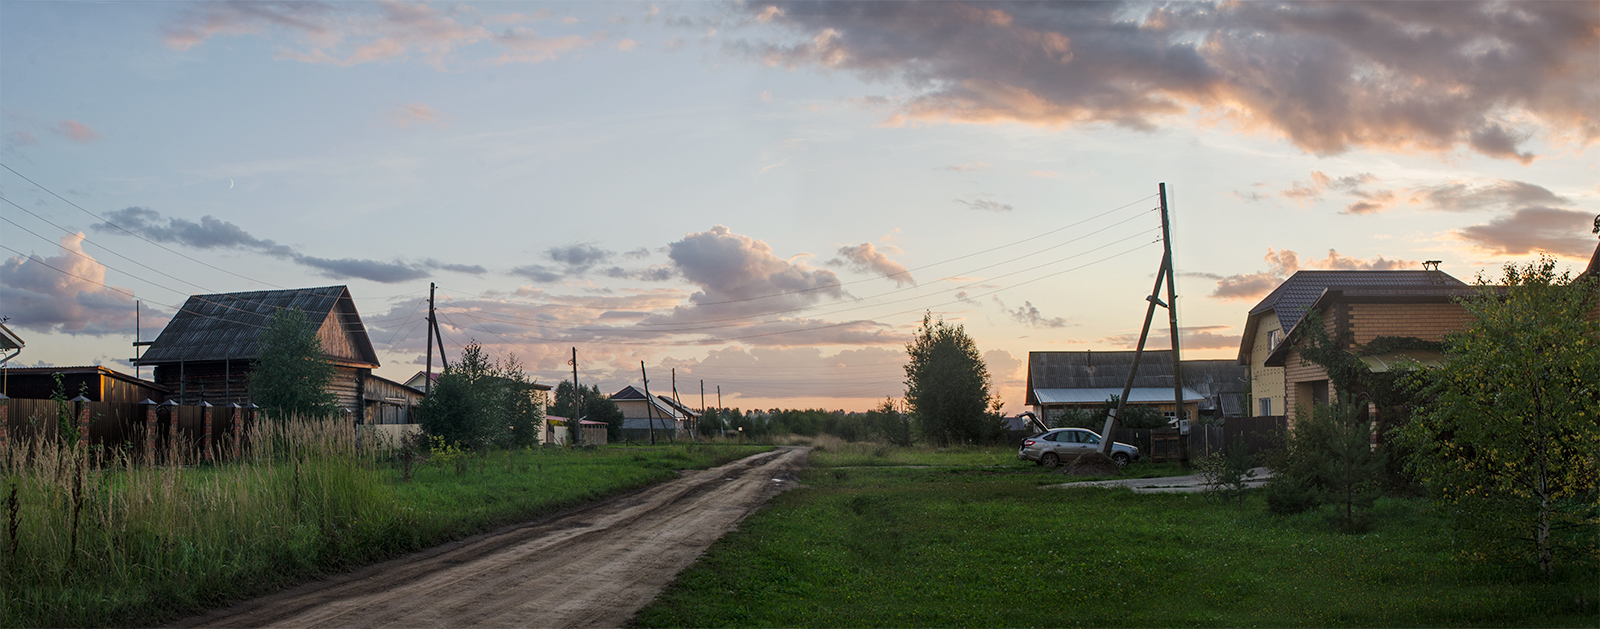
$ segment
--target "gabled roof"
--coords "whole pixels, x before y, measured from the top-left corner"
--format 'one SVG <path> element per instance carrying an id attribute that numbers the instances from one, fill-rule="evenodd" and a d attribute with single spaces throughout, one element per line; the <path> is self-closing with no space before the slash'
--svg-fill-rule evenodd
<path id="1" fill-rule="evenodd" d="M 25 345 L 24 341 L 12 331 L 1 323 L 0 325 L 0 351 L 8 351 L 22 349 Z"/>
<path id="2" fill-rule="evenodd" d="M 327 358 L 339 364 L 376 367 L 379 362 L 350 294 L 345 285 L 313 288 L 228 293 L 191 296 L 138 361 L 145 365 L 184 361 L 251 360 L 258 356 L 259 341 L 272 316 L 280 310 L 298 310 L 305 313 L 307 328 L 323 337 Z M 341 346 L 348 342 L 348 347 L 330 347 L 329 333 L 336 334 Z"/>
<path id="3" fill-rule="evenodd" d="M 660 412 L 665 419 L 681 418 L 685 415 L 670 399 L 658 395 L 647 399 L 645 394 L 635 387 L 629 385 L 609 397 L 613 401 L 644 401 L 649 399 L 656 410 Z"/>
<path id="4" fill-rule="evenodd" d="M 1421 270 L 1301 270 L 1292 275 L 1251 309 L 1241 340 L 1239 361 L 1247 365 L 1259 318 L 1270 312 L 1277 317 L 1280 327 L 1286 334 L 1296 326 L 1319 297 L 1330 288 L 1386 290 L 1402 292 L 1453 287 L 1462 288 L 1469 286 L 1443 271 Z"/>

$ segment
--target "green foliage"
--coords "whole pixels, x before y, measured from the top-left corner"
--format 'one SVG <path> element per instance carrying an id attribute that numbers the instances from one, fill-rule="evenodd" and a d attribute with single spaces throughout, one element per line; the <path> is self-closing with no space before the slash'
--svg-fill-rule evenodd
<path id="1" fill-rule="evenodd" d="M 880 439 L 890 444 L 902 447 L 909 447 L 912 443 L 912 432 L 909 420 L 900 413 L 894 398 L 887 398 L 876 408 L 867 412 L 864 418 L 865 430 L 870 438 Z"/>
<path id="2" fill-rule="evenodd" d="M 1111 411 L 1117 407 L 1120 396 L 1114 394 L 1095 411 L 1080 409 L 1066 409 L 1056 418 L 1055 427 L 1070 427 L 1091 429 L 1097 433 L 1103 429 L 1105 421 Z M 1132 405 L 1123 409 L 1123 415 L 1119 418 L 1118 427 L 1126 429 L 1150 429 L 1165 428 L 1169 426 L 1168 420 L 1156 407 L 1144 405 Z"/>
<path id="3" fill-rule="evenodd" d="M 919 420 L 925 440 L 938 445 L 989 442 L 1003 434 L 998 419 L 991 411 L 990 377 L 976 344 L 961 325 L 950 326 L 941 318 L 936 320 L 926 314 L 912 342 L 907 345 L 909 360 L 905 367 L 907 391 L 906 403 Z"/>
<path id="4" fill-rule="evenodd" d="M 553 415 L 589 421 L 606 422 L 608 443 L 622 440 L 623 413 L 607 395 L 601 393 L 597 385 L 579 386 L 578 397 L 583 409 L 581 413 L 573 413 L 573 382 L 563 380 L 557 386 L 549 413 Z"/>
<path id="5" fill-rule="evenodd" d="M 525 446 L 537 443 L 544 419 L 543 395 L 534 388 L 513 355 L 498 364 L 492 363 L 478 344 L 474 342 L 464 347 L 460 360 L 446 368 L 419 409 L 423 429 L 430 435 L 441 437 L 449 443 L 476 449 L 492 446 Z"/>
<path id="6" fill-rule="evenodd" d="M 1194 461 L 1193 469 L 1212 493 L 1226 500 L 1243 501 L 1248 487 L 1247 483 L 1255 477 L 1253 469 L 1254 459 L 1245 447 L 1228 447 L 1225 452 L 1218 452 Z"/>
<path id="7" fill-rule="evenodd" d="M 1338 505 L 1334 518 L 1336 527 L 1347 532 L 1359 532 L 1365 529 L 1367 510 L 1381 493 L 1385 453 L 1372 448 L 1372 423 L 1360 407 L 1344 404 L 1297 408 L 1295 421 L 1289 433 L 1282 458 L 1274 463 L 1274 475 L 1264 488 L 1268 510 L 1281 515 L 1303 512 L 1324 504 Z"/>
<path id="8" fill-rule="evenodd" d="M 1503 288 L 1491 286 L 1480 275 L 1477 295 L 1461 302 L 1472 319 L 1468 328 L 1445 339 L 1450 361 L 1424 385 L 1431 401 L 1402 432 L 1403 441 L 1413 449 L 1410 466 L 1436 500 L 1457 516 L 1456 525 L 1471 542 L 1469 556 L 1492 561 L 1532 560 L 1543 573 L 1551 575 L 1560 561 L 1578 562 L 1593 567 L 1600 549 L 1600 414 L 1600 326 L 1586 318 L 1596 300 L 1594 284 L 1577 285 L 1554 271 L 1555 260 L 1547 257 L 1525 266 L 1506 265 Z"/>
<path id="9" fill-rule="evenodd" d="M 281 309 L 273 315 L 261 337 L 256 358 L 253 362 L 249 379 L 252 398 L 265 415 L 278 419 L 299 418 L 308 419 L 332 416 L 339 411 L 335 395 L 328 389 L 336 373 L 334 365 L 327 360 L 315 326 L 308 325 L 304 311 Z"/>

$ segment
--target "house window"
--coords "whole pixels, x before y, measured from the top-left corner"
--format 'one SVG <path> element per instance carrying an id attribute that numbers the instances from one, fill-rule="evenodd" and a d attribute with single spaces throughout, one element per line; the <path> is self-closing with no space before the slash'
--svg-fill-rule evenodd
<path id="1" fill-rule="evenodd" d="M 1271 351 L 1276 348 L 1280 340 L 1281 330 L 1270 330 L 1267 338 L 1268 346 L 1268 350 Z"/>
<path id="2" fill-rule="evenodd" d="M 1261 398 L 1258 400 L 1259 406 L 1259 411 L 1258 416 L 1272 416 L 1272 399 L 1268 397 L 1266 398 Z"/>

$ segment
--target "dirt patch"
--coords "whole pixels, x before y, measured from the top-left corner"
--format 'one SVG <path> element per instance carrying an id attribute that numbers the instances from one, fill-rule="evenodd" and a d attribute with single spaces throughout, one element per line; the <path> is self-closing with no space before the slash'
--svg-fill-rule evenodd
<path id="1" fill-rule="evenodd" d="M 715 541 L 774 495 L 797 484 L 797 472 L 806 464 L 807 448 L 782 448 L 707 470 L 685 473 L 683 477 L 570 512 L 440 547 L 182 621 L 179 627 L 456 627 L 611 627 L 623 625 Z"/>
<path id="2" fill-rule="evenodd" d="M 1090 452 L 1081 455 L 1074 459 L 1070 465 L 1064 470 L 1065 474 L 1076 476 L 1088 476 L 1095 477 L 1118 476 L 1122 473 L 1120 468 L 1113 459 L 1100 452 Z"/>

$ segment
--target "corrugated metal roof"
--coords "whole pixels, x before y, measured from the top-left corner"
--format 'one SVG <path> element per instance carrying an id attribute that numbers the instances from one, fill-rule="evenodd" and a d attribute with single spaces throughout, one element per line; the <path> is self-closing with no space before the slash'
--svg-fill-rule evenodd
<path id="1" fill-rule="evenodd" d="M 313 288 L 229 293 L 191 296 L 139 360 L 139 364 L 175 363 L 181 361 L 250 360 L 257 357 L 260 337 L 275 312 L 286 309 L 303 311 L 306 316 L 306 327 L 315 334 L 331 314 L 339 318 L 344 330 L 354 342 L 356 356 L 329 356 L 335 360 L 378 365 L 378 360 L 346 286 L 329 286 Z"/>
<path id="2" fill-rule="evenodd" d="M 1076 352 L 1030 352 L 1027 404 L 1040 403 L 1036 396 L 1038 390 L 1052 389 L 1114 390 L 1118 395 L 1126 382 L 1135 351 L 1080 351 Z M 1233 360 L 1182 360 L 1185 389 L 1197 394 L 1202 411 L 1214 411 L 1223 398 L 1236 397 L 1248 389 L 1248 368 Z M 1173 371 L 1171 350 L 1147 350 L 1141 360 L 1133 385 L 1136 389 L 1166 390 L 1163 400 L 1170 401 L 1172 397 Z"/>
<path id="3" fill-rule="evenodd" d="M 1034 394 L 1040 404 L 1096 404 L 1108 401 L 1111 397 L 1121 395 L 1122 387 L 1113 387 L 1058 389 L 1035 389 Z M 1135 387 L 1129 391 L 1128 402 L 1136 404 L 1172 403 L 1174 392 L 1172 388 Z M 1183 388 L 1184 402 L 1198 402 L 1206 399 L 1203 395 L 1189 388 Z"/>

